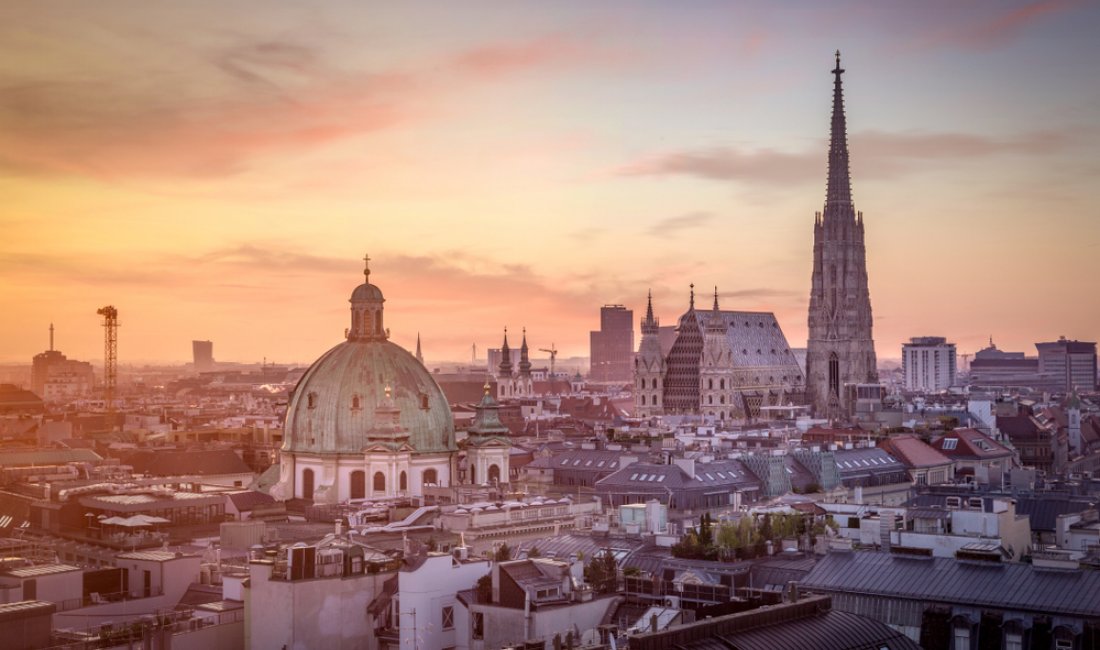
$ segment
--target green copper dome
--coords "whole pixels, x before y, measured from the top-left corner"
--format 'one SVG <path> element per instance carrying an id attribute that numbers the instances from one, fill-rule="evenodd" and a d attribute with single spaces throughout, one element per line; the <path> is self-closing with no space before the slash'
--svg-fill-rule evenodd
<path id="1" fill-rule="evenodd" d="M 387 386 L 391 389 L 394 404 L 400 412 L 400 424 L 409 434 L 408 443 L 419 453 L 447 452 L 455 449 L 453 414 L 441 390 L 424 366 L 409 352 L 386 339 L 349 340 L 330 349 L 311 366 L 296 387 L 286 412 L 283 451 L 325 454 L 360 455 L 367 442 L 368 435 L 375 427 L 376 408 L 384 401 Z"/>

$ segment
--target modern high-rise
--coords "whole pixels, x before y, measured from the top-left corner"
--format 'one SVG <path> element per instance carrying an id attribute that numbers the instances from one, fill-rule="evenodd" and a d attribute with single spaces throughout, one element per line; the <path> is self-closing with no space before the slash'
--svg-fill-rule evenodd
<path id="1" fill-rule="evenodd" d="M 1097 387 L 1097 350 L 1095 342 L 1068 340 L 1061 336 L 1058 341 L 1050 342 L 1036 343 L 1039 357 L 1039 375 L 1048 380 L 1053 390 L 1067 392 L 1072 390 L 1091 391 Z"/>
<path id="2" fill-rule="evenodd" d="M 193 352 L 193 361 L 194 367 L 197 372 L 207 372 L 214 369 L 213 349 L 213 345 L 212 341 L 192 340 Z"/>
<path id="3" fill-rule="evenodd" d="M 605 305 L 600 309 L 601 330 L 590 332 L 590 359 L 591 365 L 590 380 L 598 383 L 631 382 L 633 375 L 634 334 L 633 325 L 633 311 L 621 305 Z"/>
<path id="4" fill-rule="evenodd" d="M 826 417 L 840 417 L 849 411 L 847 386 L 877 382 L 876 356 L 872 334 L 872 313 L 869 295 L 862 213 L 855 210 L 852 198 L 841 75 L 840 56 L 837 51 L 834 73 L 834 87 L 825 209 L 815 215 L 812 283 L 808 320 L 809 335 L 806 365 L 808 394 L 815 414 Z"/>
<path id="5" fill-rule="evenodd" d="M 937 392 L 946 390 L 955 384 L 957 368 L 957 356 L 955 343 L 948 343 L 945 337 L 912 337 L 908 343 L 903 344 L 902 353 L 902 367 L 905 389 L 910 391 Z"/>

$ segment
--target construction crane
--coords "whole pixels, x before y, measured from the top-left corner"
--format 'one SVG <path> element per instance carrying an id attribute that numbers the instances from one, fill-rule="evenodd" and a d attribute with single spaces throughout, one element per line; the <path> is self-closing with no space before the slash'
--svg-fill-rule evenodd
<path id="1" fill-rule="evenodd" d="M 107 427 L 113 430 L 115 411 L 115 400 L 117 385 L 117 341 L 118 313 L 115 307 L 111 305 L 98 309 L 96 313 L 104 317 L 102 324 L 105 330 L 104 356 L 104 392 L 105 406 L 107 410 Z"/>
<path id="2" fill-rule="evenodd" d="M 548 353 L 550 356 L 550 380 L 552 381 L 556 378 L 555 371 L 555 365 L 556 357 L 558 352 L 553 342 L 550 349 L 540 349 L 540 351 Z"/>
<path id="3" fill-rule="evenodd" d="M 972 354 L 965 353 L 960 355 L 963 360 L 963 366 L 962 371 L 969 371 L 969 360 Z"/>

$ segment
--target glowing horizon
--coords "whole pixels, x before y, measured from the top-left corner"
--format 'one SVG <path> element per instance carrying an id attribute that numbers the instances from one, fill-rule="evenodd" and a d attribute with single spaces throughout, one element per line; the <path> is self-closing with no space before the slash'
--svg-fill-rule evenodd
<path id="1" fill-rule="evenodd" d="M 365 252 L 372 257 L 372 281 L 384 291 L 392 340 L 411 350 L 419 332 L 428 363 L 469 360 L 471 345 L 497 347 L 503 329 L 526 327 L 533 350 L 555 344 L 563 357 L 584 356 L 602 304 L 623 303 L 641 319 L 649 289 L 662 324 L 671 325 L 687 307 L 688 285 L 719 289 L 723 309 L 774 311 L 792 347 L 805 347 L 813 217 L 823 205 L 834 49 L 843 51 L 853 194 L 866 223 L 869 279 L 878 357 L 893 360 L 910 336 L 939 335 L 971 354 L 992 336 L 999 348 L 1033 353 L 1037 341 L 1100 338 L 1100 306 L 1092 279 L 1100 252 L 1100 160 L 1099 6 L 1058 0 L 1017 3 L 833 4 L 695 3 L 685 10 L 661 3 L 438 4 L 334 2 L 316 6 L 264 3 L 156 5 L 135 2 L 26 4 L 0 8 L 0 187 L 5 198 L 0 217 L 0 363 L 25 363 L 48 346 L 48 326 L 56 324 L 56 347 L 71 358 L 100 362 L 103 335 L 95 309 L 113 303 L 120 312 L 119 363 L 190 361 L 192 339 L 212 340 L 219 361 L 308 363 L 341 340 Z"/>

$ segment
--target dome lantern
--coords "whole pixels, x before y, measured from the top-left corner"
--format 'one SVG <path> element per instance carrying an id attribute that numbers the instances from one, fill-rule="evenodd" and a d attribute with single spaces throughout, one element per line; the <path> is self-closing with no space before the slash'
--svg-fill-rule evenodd
<path id="1" fill-rule="evenodd" d="M 365 282 L 354 290 L 350 299 L 351 307 L 351 326 L 347 333 L 347 339 L 352 340 L 383 340 L 388 339 L 388 331 L 384 328 L 383 313 L 383 304 L 385 300 L 381 291 L 378 287 L 370 283 L 369 254 L 363 258 L 365 263 L 364 272 Z"/>

